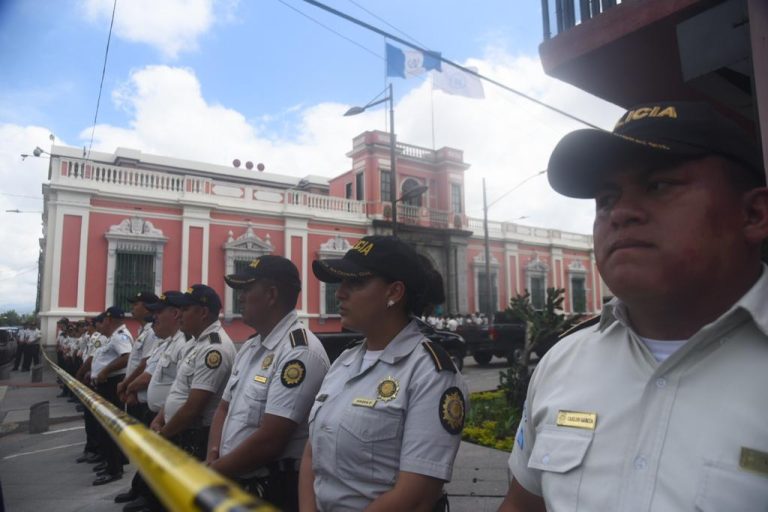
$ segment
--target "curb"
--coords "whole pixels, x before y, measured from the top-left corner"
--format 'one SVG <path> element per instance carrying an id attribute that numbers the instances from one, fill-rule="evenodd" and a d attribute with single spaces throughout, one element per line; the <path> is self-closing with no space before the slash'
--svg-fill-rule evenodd
<path id="1" fill-rule="evenodd" d="M 28 431 L 29 420 L 18 422 L 19 423 L 4 423 L 0 424 L 0 438 L 17 433 Z M 49 425 L 60 424 L 78 420 L 82 420 L 83 416 L 82 414 L 50 418 Z"/>

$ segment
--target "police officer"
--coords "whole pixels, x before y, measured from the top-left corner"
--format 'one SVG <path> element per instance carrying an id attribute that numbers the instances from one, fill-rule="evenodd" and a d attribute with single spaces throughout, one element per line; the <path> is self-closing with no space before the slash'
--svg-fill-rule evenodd
<path id="1" fill-rule="evenodd" d="M 127 412 L 140 421 L 146 416 L 148 411 L 147 404 L 146 388 L 140 390 L 135 394 L 129 397 L 126 393 L 128 385 L 135 379 L 143 374 L 148 359 L 154 349 L 156 341 L 151 320 L 151 313 L 148 307 L 157 302 L 159 298 L 152 292 L 146 290 L 127 300 L 131 305 L 131 313 L 133 318 L 139 321 L 140 327 L 130 355 L 126 369 L 126 374 L 124 380 L 118 384 L 117 391 L 119 399 L 126 405 Z"/>
<path id="2" fill-rule="evenodd" d="M 267 255 L 253 260 L 241 273 L 225 276 L 226 283 L 241 294 L 243 321 L 258 332 L 243 345 L 236 357 L 232 373 L 213 420 L 209 442 L 207 460 L 211 467 L 226 476 L 237 479 L 245 488 L 286 512 L 298 510 L 298 468 L 308 435 L 307 416 L 329 366 L 328 358 L 319 340 L 299 322 L 295 309 L 296 302 L 301 289 L 301 280 L 296 266 L 289 259 L 274 255 Z"/>
<path id="3" fill-rule="evenodd" d="M 84 361 L 75 376 L 81 382 L 87 386 L 92 386 L 90 372 L 94 354 L 99 349 L 107 343 L 108 339 L 100 332 L 102 328 L 105 317 L 104 312 L 91 319 L 88 331 L 90 335 L 86 347 L 83 357 Z M 99 423 L 87 407 L 83 407 L 83 411 L 86 439 L 86 443 L 84 447 L 84 453 L 76 459 L 76 463 L 99 463 L 104 461 L 99 444 L 101 435 Z"/>
<path id="4" fill-rule="evenodd" d="M 164 404 L 177 374 L 177 368 L 186 348 L 187 338 L 180 328 L 181 310 L 179 306 L 182 293 L 177 291 L 167 291 L 160 296 L 156 302 L 148 303 L 146 307 L 154 316 L 153 330 L 157 340 L 155 348 L 149 357 L 143 373 L 131 381 L 126 390 L 126 395 L 131 398 L 142 392 L 146 395 L 147 409 L 143 417 L 139 418 L 145 425 L 149 425 Z M 115 503 L 131 502 L 124 506 L 124 512 L 139 511 L 156 502 L 151 491 L 140 474 L 136 472 L 129 491 L 116 495 Z"/>
<path id="5" fill-rule="evenodd" d="M 548 176 L 553 189 L 569 197 L 595 198 L 594 244 L 598 271 L 616 298 L 606 305 L 598 322 L 563 339 L 543 357 L 532 377 L 524 413 L 509 463 L 513 478 L 502 511 L 638 511 L 697 510 L 742 511 L 766 510 L 768 502 L 768 423 L 766 419 L 768 376 L 768 267 L 761 263 L 761 245 L 768 236 L 768 195 L 761 155 L 752 137 L 702 103 L 661 102 L 634 107 L 622 117 L 612 132 L 581 130 L 566 135 L 556 146 L 549 161 Z"/>
<path id="6" fill-rule="evenodd" d="M 439 303 L 443 297 L 442 283 L 409 245 L 391 236 L 369 236 L 362 239 L 340 259 L 314 261 L 312 269 L 321 282 L 341 283 L 336 293 L 343 327 L 360 331 L 366 336 L 363 343 L 342 353 L 329 370 L 310 413 L 310 436 L 301 466 L 300 502 L 302 511 L 403 510 L 432 510 L 441 506 L 443 484 L 451 479 L 453 462 L 459 447 L 467 403 L 467 387 L 447 352 L 424 337 L 413 316 L 420 316 L 428 306 Z"/>
<path id="7" fill-rule="evenodd" d="M 206 285 L 196 284 L 181 296 L 173 298 L 171 303 L 182 308 L 181 327 L 184 332 L 194 338 L 183 357 L 165 403 L 151 424 L 151 428 L 180 446 L 201 460 L 205 458 L 208 435 L 213 415 L 227 383 L 236 351 L 234 345 L 218 319 L 222 303 L 215 291 Z"/>
<path id="8" fill-rule="evenodd" d="M 104 311 L 104 319 L 102 323 L 102 333 L 108 338 L 107 343 L 96 350 L 93 357 L 91 367 L 91 378 L 97 393 L 117 407 L 121 407 L 117 394 L 117 385 L 124 377 L 125 369 L 132 346 L 133 338 L 124 323 L 125 313 L 121 308 L 113 306 Z M 92 485 L 103 485 L 121 478 L 125 460 L 123 455 L 116 443 L 103 427 L 99 424 L 99 446 L 105 460 L 101 465 L 96 466 L 97 478 Z"/>

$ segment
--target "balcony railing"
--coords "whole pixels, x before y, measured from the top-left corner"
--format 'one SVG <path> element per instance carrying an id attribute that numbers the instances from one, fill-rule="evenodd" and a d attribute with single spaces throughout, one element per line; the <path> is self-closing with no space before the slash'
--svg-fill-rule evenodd
<path id="1" fill-rule="evenodd" d="M 622 0 L 541 0 L 542 9 L 543 34 L 545 41 L 572 28 L 578 24 L 582 23 L 600 14 L 622 2 Z M 552 27 L 550 21 L 554 14 L 555 25 Z M 552 34 L 552 28 L 556 29 Z"/>

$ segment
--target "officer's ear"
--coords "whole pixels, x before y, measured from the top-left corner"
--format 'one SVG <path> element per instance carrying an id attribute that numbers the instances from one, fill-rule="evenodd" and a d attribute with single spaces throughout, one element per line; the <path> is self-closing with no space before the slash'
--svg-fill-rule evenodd
<path id="1" fill-rule="evenodd" d="M 405 293 L 406 291 L 404 283 L 401 281 L 396 281 L 388 285 L 385 301 L 388 305 L 389 303 L 398 304 L 404 300 Z"/>

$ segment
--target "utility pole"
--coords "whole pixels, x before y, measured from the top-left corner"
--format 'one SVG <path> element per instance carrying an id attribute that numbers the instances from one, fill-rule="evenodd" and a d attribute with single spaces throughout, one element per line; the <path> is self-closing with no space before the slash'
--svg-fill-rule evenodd
<path id="1" fill-rule="evenodd" d="M 494 309 L 495 309 L 492 298 L 492 280 L 490 270 L 490 249 L 488 223 L 488 210 L 486 188 L 485 178 L 483 178 L 483 201 L 484 219 L 483 217 L 484 235 L 485 263 L 486 299 L 486 303 L 489 326 L 493 324 Z"/>

